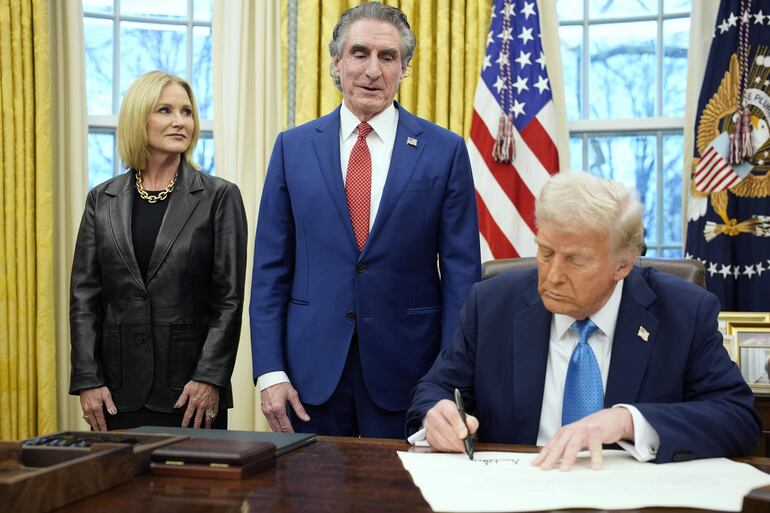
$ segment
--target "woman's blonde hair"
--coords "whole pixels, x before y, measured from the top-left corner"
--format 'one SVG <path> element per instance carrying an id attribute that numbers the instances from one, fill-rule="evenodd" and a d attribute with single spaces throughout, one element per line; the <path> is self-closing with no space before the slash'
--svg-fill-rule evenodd
<path id="1" fill-rule="evenodd" d="M 160 71 L 150 71 L 137 78 L 130 86 L 126 92 L 119 112 L 117 132 L 118 146 L 118 152 L 125 168 L 130 168 L 142 170 L 146 168 L 150 155 L 147 136 L 147 124 L 150 115 L 157 104 L 163 89 L 168 85 L 174 83 L 180 85 L 186 91 L 190 101 L 194 125 L 190 139 L 190 143 L 183 155 L 187 163 L 195 169 L 200 167 L 193 161 L 193 153 L 198 142 L 200 130 L 198 109 L 192 89 L 188 82 L 179 77 Z"/>

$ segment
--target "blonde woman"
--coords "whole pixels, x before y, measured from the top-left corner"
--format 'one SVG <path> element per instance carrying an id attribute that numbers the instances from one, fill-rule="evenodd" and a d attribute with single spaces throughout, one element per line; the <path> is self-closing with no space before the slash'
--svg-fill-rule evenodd
<path id="1" fill-rule="evenodd" d="M 227 408 L 232 407 L 231 377 L 239 338 L 244 287 L 247 229 L 242 199 L 237 185 L 200 172 L 192 157 L 200 132 L 198 113 L 192 89 L 186 81 L 158 70 L 141 75 L 127 90 L 120 110 L 117 134 L 119 155 L 127 171 L 95 187 L 89 193 L 78 234 L 71 279 L 71 394 L 79 394 L 84 419 L 96 431 L 151 425 L 227 428 Z"/>

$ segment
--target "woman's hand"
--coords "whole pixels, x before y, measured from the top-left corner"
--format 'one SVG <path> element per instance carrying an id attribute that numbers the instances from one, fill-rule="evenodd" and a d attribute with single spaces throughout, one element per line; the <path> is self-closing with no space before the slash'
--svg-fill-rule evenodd
<path id="1" fill-rule="evenodd" d="M 187 427 L 194 416 L 193 428 L 200 428 L 205 418 L 205 428 L 211 428 L 214 420 L 218 414 L 219 400 L 219 391 L 217 387 L 209 384 L 191 380 L 185 385 L 182 393 L 174 406 L 176 408 L 180 408 L 187 402 L 187 407 L 182 422 L 182 427 Z"/>
<path id="2" fill-rule="evenodd" d="M 104 415 L 104 406 L 111 415 L 116 415 L 117 410 L 112 400 L 111 394 L 107 386 L 102 386 L 95 388 L 80 390 L 80 402 L 83 413 L 83 418 L 91 427 L 95 431 L 107 431 L 106 421 Z"/>

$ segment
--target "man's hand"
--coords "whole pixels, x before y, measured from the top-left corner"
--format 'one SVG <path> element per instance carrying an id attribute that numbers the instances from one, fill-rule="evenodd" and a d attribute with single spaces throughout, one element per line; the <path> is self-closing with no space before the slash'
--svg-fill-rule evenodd
<path id="1" fill-rule="evenodd" d="M 444 452 L 464 452 L 463 440 L 467 437 L 469 432 L 473 434 L 478 430 L 479 422 L 474 416 L 466 414 L 466 425 L 464 425 L 454 402 L 445 399 L 440 401 L 426 413 L 426 439 L 434 450 Z"/>
<path id="2" fill-rule="evenodd" d="M 112 400 L 110 390 L 105 386 L 95 388 L 80 390 L 80 402 L 84 420 L 89 424 L 94 431 L 107 431 L 107 427 L 104 415 L 103 408 L 106 408 L 111 415 L 115 415 L 118 412 Z"/>
<path id="3" fill-rule="evenodd" d="M 621 407 L 601 410 L 574 423 L 561 427 L 554 436 L 542 449 L 537 458 L 531 464 L 545 470 L 550 470 L 560 464 L 560 470 L 567 471 L 571 469 L 579 451 L 586 449 L 590 451 L 592 469 L 601 469 L 602 459 L 602 445 L 615 443 L 621 440 L 634 441 L 634 431 L 631 413 L 626 408 Z"/>
<path id="4" fill-rule="evenodd" d="M 181 427 L 188 427 L 191 421 L 194 417 L 193 428 L 200 428 L 203 423 L 207 429 L 211 428 L 214 420 L 218 413 L 219 403 L 219 389 L 213 385 L 193 380 L 191 380 L 184 386 L 183 391 L 174 406 L 174 408 L 180 408 L 187 402 L 187 407 L 184 414 Z"/>
<path id="5" fill-rule="evenodd" d="M 294 411 L 299 418 L 307 423 L 310 419 L 301 403 L 297 392 L 291 384 L 287 382 L 283 382 L 271 386 L 261 391 L 261 410 L 267 419 L 271 429 L 274 432 L 294 432 L 286 411 L 286 402 L 290 403 Z"/>

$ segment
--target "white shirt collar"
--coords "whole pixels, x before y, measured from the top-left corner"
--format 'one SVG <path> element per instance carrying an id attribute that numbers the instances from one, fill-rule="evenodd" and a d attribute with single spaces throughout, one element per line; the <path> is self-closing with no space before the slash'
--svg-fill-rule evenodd
<path id="1" fill-rule="evenodd" d="M 370 119 L 368 123 L 372 128 L 374 133 L 383 141 L 394 140 L 398 122 L 398 112 L 393 102 L 388 107 L 378 114 Z M 360 121 L 346 106 L 343 101 L 340 110 L 340 128 L 343 141 L 354 135 L 357 136 L 358 128 Z"/>
<path id="2" fill-rule="evenodd" d="M 609 340 L 613 340 L 621 299 L 624 279 L 617 282 L 612 294 L 603 307 L 598 311 L 589 317 Z M 576 320 L 576 319 L 570 316 L 562 314 L 554 314 L 554 323 L 556 338 L 560 340 Z"/>

